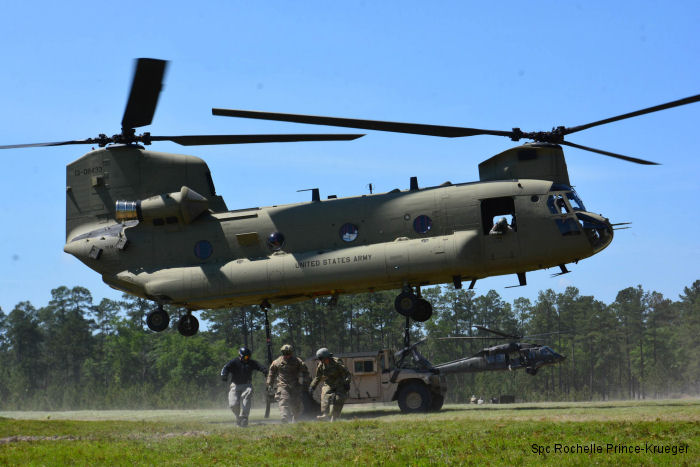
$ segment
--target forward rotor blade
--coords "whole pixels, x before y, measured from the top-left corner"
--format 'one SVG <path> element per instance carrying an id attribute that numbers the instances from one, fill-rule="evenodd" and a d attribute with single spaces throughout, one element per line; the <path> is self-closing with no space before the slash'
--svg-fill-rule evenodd
<path id="1" fill-rule="evenodd" d="M 260 135 L 202 135 L 180 136 L 150 136 L 151 141 L 171 141 L 184 146 L 205 145 L 236 144 L 261 143 L 288 142 L 315 141 L 343 141 L 354 140 L 363 136 L 362 134 L 264 134 Z"/>
<path id="2" fill-rule="evenodd" d="M 700 94 L 692 96 L 663 104 L 632 112 L 594 122 L 565 129 L 564 134 L 569 134 L 587 129 L 592 127 L 601 125 L 654 112 L 688 104 L 700 101 Z"/>
<path id="3" fill-rule="evenodd" d="M 513 131 L 486 130 L 461 127 L 409 123 L 330 117 L 308 115 L 252 111 L 230 109 L 212 108 L 212 115 L 279 121 L 343 127 L 392 132 L 445 137 L 462 137 L 480 135 L 513 136 Z"/>
<path id="4" fill-rule="evenodd" d="M 161 90 L 163 86 L 163 79 L 167 65 L 167 61 L 157 59 L 139 58 L 136 65 L 130 93 L 125 111 L 123 116 L 122 125 L 122 129 L 131 129 L 151 124 Z"/>
<path id="5" fill-rule="evenodd" d="M 660 165 L 659 163 L 622 155 L 610 152 L 588 147 L 580 145 L 566 141 L 560 141 L 559 144 L 561 144 L 596 153 L 632 162 L 640 164 L 649 165 Z"/>

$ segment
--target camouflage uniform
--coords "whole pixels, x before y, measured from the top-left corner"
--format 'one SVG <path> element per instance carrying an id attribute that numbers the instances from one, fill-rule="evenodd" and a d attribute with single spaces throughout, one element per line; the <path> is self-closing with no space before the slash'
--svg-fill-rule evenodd
<path id="1" fill-rule="evenodd" d="M 344 365 L 341 359 L 334 357 L 329 357 L 327 365 L 323 360 L 318 363 L 315 377 L 310 385 L 310 390 L 315 389 L 318 384 L 323 382 L 321 398 L 321 419 L 325 419 L 329 414 L 331 421 L 339 418 L 350 386 L 351 374 Z"/>
<path id="2" fill-rule="evenodd" d="M 286 359 L 284 355 L 277 358 L 270 366 L 267 378 L 267 384 L 268 388 L 272 387 L 276 382 L 276 390 L 275 399 L 278 403 L 282 418 L 282 423 L 294 422 L 301 414 L 303 410 L 302 392 L 308 383 L 309 379 L 309 372 L 304 362 L 299 358 L 293 355 L 286 356 Z"/>

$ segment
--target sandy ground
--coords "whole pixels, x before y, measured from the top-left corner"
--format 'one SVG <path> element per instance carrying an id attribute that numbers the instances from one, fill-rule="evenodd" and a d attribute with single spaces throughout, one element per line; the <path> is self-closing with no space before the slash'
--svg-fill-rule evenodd
<path id="1" fill-rule="evenodd" d="M 399 418 L 429 416 L 434 419 L 451 419 L 456 417 L 474 421 L 488 419 L 569 421 L 593 421 L 634 420 L 638 421 L 677 420 L 700 421 L 700 399 L 672 399 L 674 400 L 638 401 L 607 401 L 575 403 L 486 404 L 482 405 L 456 404 L 447 404 L 439 413 L 409 415 L 401 414 L 396 404 L 367 404 L 346 406 L 343 412 L 343 419 L 375 419 L 383 421 L 390 421 Z M 233 424 L 233 416 L 227 408 L 220 409 L 176 410 L 91 410 L 69 411 L 0 411 L 0 417 L 30 420 L 109 420 L 134 421 L 175 422 L 193 422 Z M 253 408 L 250 417 L 251 424 L 280 423 L 279 411 L 273 405 L 269 419 L 264 419 L 264 408 Z"/>

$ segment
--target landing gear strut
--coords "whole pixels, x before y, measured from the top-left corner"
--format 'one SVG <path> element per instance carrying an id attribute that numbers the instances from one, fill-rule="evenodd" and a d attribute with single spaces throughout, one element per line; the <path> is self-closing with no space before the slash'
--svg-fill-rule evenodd
<path id="1" fill-rule="evenodd" d="M 405 286 L 402 292 L 395 298 L 395 308 L 398 313 L 409 318 L 422 322 L 427 321 L 432 315 L 432 305 L 426 300 L 421 297 L 420 287 L 417 287 L 417 295 L 415 294 L 410 286 Z"/>
<path id="2" fill-rule="evenodd" d="M 163 308 L 163 304 L 158 304 L 157 310 L 151 312 L 147 315 L 147 319 L 146 321 L 148 326 L 152 331 L 159 332 L 165 330 L 168 326 L 170 318 L 166 311 Z"/>
<path id="3" fill-rule="evenodd" d="M 178 330 L 180 334 L 187 337 L 195 335 L 198 331 L 199 327 L 199 323 L 196 317 L 189 312 L 180 318 L 178 322 Z"/>

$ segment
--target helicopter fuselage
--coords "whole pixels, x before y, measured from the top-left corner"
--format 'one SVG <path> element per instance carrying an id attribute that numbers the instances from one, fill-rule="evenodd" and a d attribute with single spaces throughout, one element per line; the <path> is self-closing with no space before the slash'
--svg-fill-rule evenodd
<path id="1" fill-rule="evenodd" d="M 141 297 L 194 309 L 290 302 L 321 296 L 446 283 L 461 285 L 461 281 L 547 268 L 581 260 L 602 250 L 613 240 L 612 228 L 606 218 L 586 211 L 571 187 L 547 180 L 527 179 L 482 181 L 366 195 L 229 211 L 215 193 L 206 163 L 196 157 L 158 153 L 133 146 L 114 147 L 92 151 L 68 166 L 67 241 L 64 249 L 98 272 L 110 286 Z M 500 218 L 506 218 L 507 228 L 493 231 Z"/>
<path id="2" fill-rule="evenodd" d="M 548 346 L 516 342 L 504 344 L 484 349 L 472 357 L 460 359 L 435 366 L 442 375 L 460 373 L 471 373 L 475 372 L 525 369 L 530 375 L 535 375 L 541 367 L 556 364 L 566 359 Z"/>

